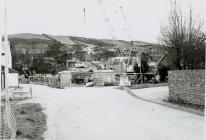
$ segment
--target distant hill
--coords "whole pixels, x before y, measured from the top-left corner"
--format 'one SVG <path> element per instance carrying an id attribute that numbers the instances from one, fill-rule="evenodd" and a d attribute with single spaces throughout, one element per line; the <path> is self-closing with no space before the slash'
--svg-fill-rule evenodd
<path id="1" fill-rule="evenodd" d="M 85 57 L 85 51 L 96 51 L 107 52 L 113 50 L 115 50 L 112 39 L 100 39 L 90 38 L 71 36 L 58 36 L 46 34 L 41 34 L 21 33 L 23 34 L 19 34 L 9 35 L 9 39 L 11 47 L 13 62 L 13 66 L 17 69 L 19 69 L 15 67 L 20 67 L 20 65 L 24 64 L 31 65 L 35 62 L 39 62 L 39 63 L 43 62 L 44 58 L 46 57 L 50 57 L 58 60 L 58 63 L 63 63 L 63 59 L 68 59 L 74 56 L 67 55 L 76 52 L 75 55 L 80 60 L 84 61 Z M 135 49 L 139 51 L 147 49 L 150 49 L 157 54 L 160 52 L 160 48 L 158 45 L 146 42 L 140 41 L 136 41 L 136 43 L 137 47 Z M 129 50 L 131 47 L 131 42 L 126 41 L 122 40 L 119 40 L 118 42 L 121 49 L 125 50 Z M 115 56 L 116 52 L 112 51 L 114 52 L 110 53 L 108 53 L 107 58 L 111 54 L 111 56 Z M 97 57 L 104 57 L 104 55 L 100 55 Z M 63 57 L 58 58 L 60 57 L 59 56 L 65 56 Z M 160 54 L 159 58 L 162 55 Z"/>
<path id="2" fill-rule="evenodd" d="M 54 42 L 59 42 L 65 49 L 66 50 L 73 50 L 71 49 L 75 46 L 81 45 L 79 46 L 84 47 L 95 46 L 108 49 L 114 48 L 113 41 L 110 39 L 103 39 L 87 38 L 83 37 L 67 36 L 57 36 L 46 34 L 39 34 L 21 33 L 23 34 L 19 34 L 9 35 L 9 39 L 11 43 L 15 48 L 17 51 L 18 49 L 27 47 L 28 50 L 38 48 L 36 49 L 43 48 L 41 49 L 45 48 L 46 49 L 49 45 L 49 43 Z M 120 40 L 118 41 L 120 48 L 127 49 L 131 47 L 131 43 L 127 41 Z M 153 45 L 153 44 L 141 41 L 136 41 L 137 46 L 141 48 L 143 46 L 145 47 Z M 27 46 L 24 45 L 27 44 Z"/>
<path id="3" fill-rule="evenodd" d="M 49 39 L 43 35 L 39 34 L 24 33 L 21 34 L 17 34 L 9 35 L 9 38 L 12 39 L 16 38 L 21 39 L 38 39 L 47 40 L 51 40 Z"/>

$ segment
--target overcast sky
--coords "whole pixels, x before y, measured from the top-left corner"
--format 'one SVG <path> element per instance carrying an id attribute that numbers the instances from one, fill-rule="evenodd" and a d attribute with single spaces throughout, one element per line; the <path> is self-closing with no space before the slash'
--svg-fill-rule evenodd
<path id="1" fill-rule="evenodd" d="M 101 10 L 97 1 L 99 0 L 8 0 L 8 30 L 9 34 L 24 33 L 44 33 L 58 35 L 70 35 L 90 37 L 103 38 L 112 38 L 107 27 Z M 128 18 L 127 21 L 134 39 L 139 40 L 151 42 L 158 42 L 159 31 L 161 24 L 167 21 L 167 16 L 169 15 L 170 5 L 170 0 L 104 0 L 105 7 L 108 11 L 108 15 L 112 22 L 112 26 L 114 27 L 116 35 L 118 39 L 130 40 L 126 34 L 123 29 L 124 23 L 121 16 L 120 11 L 118 7 L 121 6 L 124 8 L 125 13 Z M 204 21 L 206 18 L 206 0 L 190 0 L 192 4 L 193 11 L 196 18 L 198 14 Z M 186 13 L 189 7 L 189 0 L 179 0 Z M 86 24 L 84 24 L 83 11 L 84 8 L 86 8 Z"/>

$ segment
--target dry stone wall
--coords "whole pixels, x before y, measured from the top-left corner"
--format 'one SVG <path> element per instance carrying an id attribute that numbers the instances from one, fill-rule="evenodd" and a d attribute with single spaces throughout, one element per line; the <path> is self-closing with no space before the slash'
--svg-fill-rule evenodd
<path id="1" fill-rule="evenodd" d="M 176 100 L 182 100 L 186 102 L 198 105 L 204 105 L 205 101 L 205 70 L 177 70 L 175 71 L 170 71 L 168 72 L 169 80 L 169 94 L 171 99 Z"/>

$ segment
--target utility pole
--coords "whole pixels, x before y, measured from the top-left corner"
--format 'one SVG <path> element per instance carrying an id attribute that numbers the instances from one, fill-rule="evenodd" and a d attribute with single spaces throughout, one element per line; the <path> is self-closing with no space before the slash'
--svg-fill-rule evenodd
<path id="1" fill-rule="evenodd" d="M 5 92 L 6 96 L 5 96 L 7 101 L 9 100 L 8 91 L 8 84 L 9 80 L 8 82 L 9 70 L 9 66 L 11 69 L 11 56 L 10 47 L 8 39 L 7 26 L 7 0 L 5 0 L 4 3 L 4 36 L 3 34 L 4 38 L 3 43 L 5 54 Z"/>
<path id="2" fill-rule="evenodd" d="M 84 25 L 86 22 L 86 9 L 84 7 L 83 11 L 84 21 Z"/>
<path id="3" fill-rule="evenodd" d="M 3 79 L 2 74 L 2 46 L 3 48 L 2 43 L 2 28 L 1 27 L 3 26 L 0 26 L 0 112 L 1 110 L 1 100 L 2 92 L 1 94 L 2 90 L 2 77 Z M 2 20 L 2 15 L 0 15 L 0 22 L 3 23 Z M 2 119 L 0 114 L 0 125 L 2 125 L 1 122 L 2 122 L 1 119 Z M 1 2 L 0 6 L 1 4 L 2 5 L 2 0 Z M 0 10 L 2 7 L 3 6 L 1 6 Z"/>

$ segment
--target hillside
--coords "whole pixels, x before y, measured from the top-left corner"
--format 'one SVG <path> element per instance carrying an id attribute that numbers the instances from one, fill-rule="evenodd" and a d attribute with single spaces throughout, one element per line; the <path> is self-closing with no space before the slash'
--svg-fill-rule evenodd
<path id="1" fill-rule="evenodd" d="M 24 33 L 20 34 L 9 35 L 9 40 L 10 42 L 13 61 L 13 68 L 20 69 L 21 64 L 26 64 L 32 66 L 35 62 L 39 65 L 43 63 L 50 63 L 49 60 L 55 60 L 55 63 L 64 65 L 66 59 L 71 59 L 73 56 L 85 62 L 85 59 L 89 60 L 89 59 L 87 54 L 92 52 L 94 54 L 93 59 L 106 59 L 113 56 L 117 56 L 112 40 L 108 39 L 100 39 L 80 37 L 70 36 L 58 36 L 46 34 L 36 34 Z M 136 41 L 136 48 L 133 48 L 133 50 L 138 51 L 147 50 L 152 48 L 153 52 L 158 53 L 159 49 L 157 45 L 141 41 Z M 131 42 L 120 40 L 118 42 L 121 49 L 126 50 L 130 50 L 131 46 Z"/>
<path id="2" fill-rule="evenodd" d="M 75 46 L 80 46 L 84 48 L 86 47 L 93 46 L 99 47 L 107 49 L 111 49 L 114 48 L 113 41 L 109 39 L 103 39 L 87 38 L 83 37 L 65 36 L 57 36 L 46 34 L 36 34 L 25 33 L 21 34 L 9 35 L 9 39 L 10 41 L 12 46 L 14 46 L 17 51 L 23 48 L 27 49 L 28 51 L 31 49 L 39 49 L 46 50 L 51 42 L 57 42 L 61 44 L 61 45 L 60 49 L 67 50 L 67 51 L 71 50 L 72 51 L 73 50 Z M 127 49 L 131 47 L 131 43 L 127 41 L 120 40 L 118 41 L 120 48 Z M 141 48 L 143 46 L 151 46 L 151 43 L 149 43 L 141 41 L 136 41 L 137 46 Z M 34 53 L 36 53 L 35 50 Z"/>

